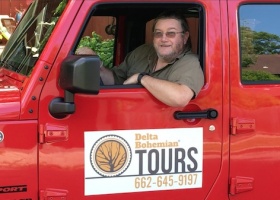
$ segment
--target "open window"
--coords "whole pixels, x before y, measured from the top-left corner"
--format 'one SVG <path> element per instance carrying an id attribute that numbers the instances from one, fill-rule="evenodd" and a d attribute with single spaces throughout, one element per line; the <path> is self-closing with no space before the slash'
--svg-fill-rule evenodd
<path id="1" fill-rule="evenodd" d="M 152 43 L 152 27 L 153 19 L 157 17 L 161 12 L 172 9 L 173 10 L 180 10 L 185 15 L 190 27 L 190 36 L 192 44 L 192 51 L 198 55 L 201 63 L 202 68 L 204 68 L 204 29 L 204 12 L 202 6 L 197 4 L 181 3 L 156 3 L 125 3 L 119 4 L 113 3 L 115 4 L 100 4 L 93 8 L 93 10 L 86 24 L 79 40 L 76 45 L 76 49 L 87 46 L 93 50 L 101 59 L 108 68 L 119 65 L 124 59 L 126 55 L 140 45 L 147 43 Z"/>

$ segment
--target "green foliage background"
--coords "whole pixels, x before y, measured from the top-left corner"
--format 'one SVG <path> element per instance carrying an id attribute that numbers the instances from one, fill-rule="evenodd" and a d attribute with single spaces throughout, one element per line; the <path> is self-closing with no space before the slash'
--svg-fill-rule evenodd
<path id="1" fill-rule="evenodd" d="M 280 77 L 277 76 L 267 72 L 261 71 L 244 70 L 242 70 L 242 80 L 245 81 L 259 81 L 259 80 L 263 81 L 276 80 L 274 81 L 280 80 Z"/>
<path id="2" fill-rule="evenodd" d="M 78 47 L 88 47 L 92 49 L 100 58 L 103 63 L 104 66 L 108 68 L 112 68 L 113 67 L 113 63 L 114 45 L 114 39 L 107 39 L 103 40 L 101 36 L 94 32 L 92 32 L 92 36 L 84 36 L 80 41 Z"/>
<path id="3" fill-rule="evenodd" d="M 276 35 L 265 32 L 257 32 L 252 30 L 248 27 L 241 27 L 241 51 L 242 55 L 241 56 L 242 76 L 242 81 L 261 81 L 276 80 L 280 80 L 280 78 L 276 75 L 272 74 L 268 72 L 260 71 L 256 71 L 250 70 L 250 66 L 256 64 L 259 55 L 265 55 L 280 54 L 280 37 Z"/>

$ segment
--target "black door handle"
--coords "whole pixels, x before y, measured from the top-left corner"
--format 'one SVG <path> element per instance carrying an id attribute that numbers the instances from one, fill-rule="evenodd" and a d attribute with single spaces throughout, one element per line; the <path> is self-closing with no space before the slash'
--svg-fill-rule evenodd
<path id="1" fill-rule="evenodd" d="M 175 111 L 174 113 L 174 117 L 176 120 L 189 119 L 201 118 L 210 119 L 216 119 L 218 116 L 218 111 L 214 109 L 210 108 L 209 109 L 201 111 Z"/>

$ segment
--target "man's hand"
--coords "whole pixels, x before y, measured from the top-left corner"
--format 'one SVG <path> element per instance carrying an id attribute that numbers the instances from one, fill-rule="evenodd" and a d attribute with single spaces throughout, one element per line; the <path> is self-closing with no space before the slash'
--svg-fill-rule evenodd
<path id="1" fill-rule="evenodd" d="M 139 73 L 135 74 L 134 75 L 130 77 L 125 81 L 124 82 L 123 84 L 125 85 L 130 84 L 138 84 L 138 79 L 137 81 L 139 74 Z"/>
<path id="2" fill-rule="evenodd" d="M 76 52 L 77 55 L 97 55 L 93 50 L 88 47 L 81 47 L 77 49 Z"/>
<path id="3" fill-rule="evenodd" d="M 192 98 L 194 94 L 193 92 L 190 88 L 185 85 L 183 85 L 165 80 L 161 80 L 150 76 L 143 76 L 141 83 L 153 96 L 159 100 L 167 105 L 175 107 L 183 107 L 187 105 L 188 103 Z M 137 84 L 138 82 L 137 78 L 138 80 L 139 73 L 137 73 L 132 76 L 125 81 L 124 84 Z"/>

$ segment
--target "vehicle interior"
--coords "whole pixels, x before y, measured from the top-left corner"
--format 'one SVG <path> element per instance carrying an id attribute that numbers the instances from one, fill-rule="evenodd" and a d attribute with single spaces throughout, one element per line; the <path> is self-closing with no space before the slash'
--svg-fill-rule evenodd
<path id="1" fill-rule="evenodd" d="M 99 4 L 93 8 L 92 13 L 84 27 L 84 29 L 81 35 L 80 41 L 78 41 L 77 48 L 82 44 L 81 39 L 92 37 L 93 31 L 101 37 L 101 41 L 109 40 L 113 40 L 113 47 L 105 53 L 112 50 L 112 62 L 111 66 L 116 66 L 122 62 L 126 55 L 128 53 L 144 43 L 152 43 L 152 23 L 154 18 L 164 11 L 169 10 L 177 10 L 181 12 L 185 15 L 190 27 L 190 36 L 192 44 L 192 51 L 198 55 L 203 69 L 204 65 L 204 28 L 205 26 L 204 11 L 202 6 L 197 4 L 179 3 L 133 3 L 111 4 Z M 94 45 L 90 47 L 95 51 Z M 85 43 L 81 46 L 88 46 Z"/>

